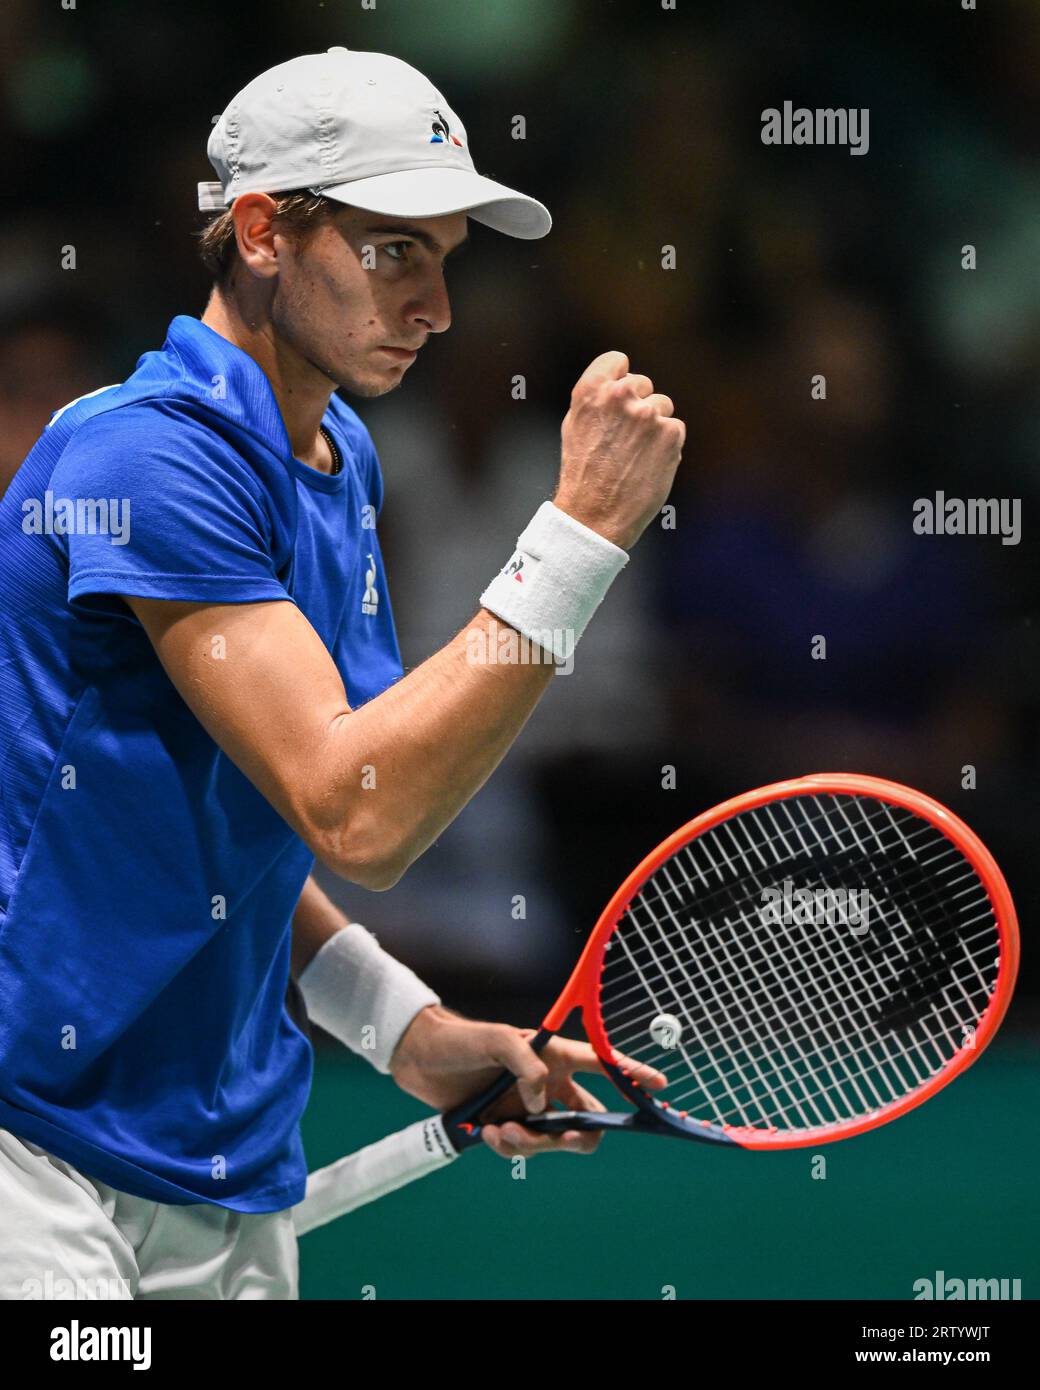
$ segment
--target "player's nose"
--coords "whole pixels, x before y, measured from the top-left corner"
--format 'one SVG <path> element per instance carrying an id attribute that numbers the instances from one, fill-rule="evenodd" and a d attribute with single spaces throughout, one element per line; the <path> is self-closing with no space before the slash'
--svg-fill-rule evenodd
<path id="1" fill-rule="evenodd" d="M 438 333 L 446 331 L 451 325 L 452 317 L 448 290 L 442 276 L 432 277 L 424 291 L 420 304 L 412 320 L 424 325 L 428 333 Z"/>

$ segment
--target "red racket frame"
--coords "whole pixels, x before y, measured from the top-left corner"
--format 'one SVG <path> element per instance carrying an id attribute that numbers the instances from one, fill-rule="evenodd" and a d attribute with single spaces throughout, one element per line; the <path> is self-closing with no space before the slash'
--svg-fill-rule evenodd
<path id="1" fill-rule="evenodd" d="M 621 1072 L 617 1082 L 635 1103 L 668 1112 L 671 1107 L 640 1087 L 619 1068 L 599 1011 L 597 984 L 602 969 L 605 946 L 622 914 L 652 874 L 681 847 L 734 815 L 773 802 L 801 795 L 862 794 L 908 810 L 933 824 L 964 854 L 979 876 L 992 905 L 999 935 L 1000 957 L 996 990 L 976 1029 L 972 1047 L 963 1046 L 928 1084 L 866 1118 L 814 1127 L 794 1134 L 729 1124 L 718 1127 L 733 1142 L 747 1149 L 779 1149 L 803 1147 L 850 1137 L 885 1124 L 929 1099 L 975 1061 L 991 1040 L 1007 1011 L 1017 975 L 1020 949 L 1017 918 L 1008 886 L 995 860 L 975 833 L 945 806 L 920 792 L 892 781 L 859 774 L 818 774 L 777 782 L 734 797 L 691 820 L 653 850 L 626 878 L 602 913 L 560 997 L 541 1025 L 547 1033 L 557 1033 L 575 1008 L 581 1008 L 585 1032 L 601 1060 Z"/>

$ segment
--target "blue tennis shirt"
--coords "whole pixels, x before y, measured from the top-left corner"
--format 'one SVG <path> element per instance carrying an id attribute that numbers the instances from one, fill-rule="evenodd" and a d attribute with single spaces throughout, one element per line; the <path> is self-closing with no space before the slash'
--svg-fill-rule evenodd
<path id="1" fill-rule="evenodd" d="M 355 709 L 401 677 L 402 667 L 374 525 L 382 500 L 382 478 L 371 436 L 352 409 L 334 395 L 324 420 L 343 457 L 343 472 L 328 476 L 295 459 L 269 380 L 252 358 L 194 317 L 177 316 L 160 351 L 145 353 L 128 381 L 93 393 L 56 412 L 0 501 L 0 1125 L 122 1191 L 167 1203 L 210 1202 L 247 1213 L 282 1209 L 304 1198 L 306 1168 L 299 1127 L 311 1082 L 312 1048 L 286 1009 L 292 914 L 314 859 L 306 845 L 215 744 L 176 692 L 142 628 L 118 594 L 222 604 L 280 600 L 296 603 L 329 649 Z M 234 660 L 214 631 L 214 659 Z"/>

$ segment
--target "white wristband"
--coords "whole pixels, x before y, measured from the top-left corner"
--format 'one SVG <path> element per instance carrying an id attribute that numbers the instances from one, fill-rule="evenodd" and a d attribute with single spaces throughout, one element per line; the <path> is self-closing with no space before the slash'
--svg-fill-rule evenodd
<path id="1" fill-rule="evenodd" d="M 408 967 L 383 950 L 369 931 L 354 921 L 328 938 L 302 972 L 298 980 L 309 1018 L 386 1075 L 395 1046 L 417 1013 L 426 1006 L 442 1002 Z"/>
<path id="2" fill-rule="evenodd" d="M 557 662 L 569 661 L 576 644 L 614 578 L 629 560 L 627 552 L 546 500 L 520 535 L 512 558 L 480 596 L 480 604 L 536 644 L 550 651 Z"/>

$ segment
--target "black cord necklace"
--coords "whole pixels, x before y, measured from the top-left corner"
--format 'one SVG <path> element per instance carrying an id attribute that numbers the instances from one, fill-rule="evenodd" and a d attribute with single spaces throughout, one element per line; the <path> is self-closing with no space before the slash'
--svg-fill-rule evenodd
<path id="1" fill-rule="evenodd" d="M 323 424 L 319 426 L 320 431 L 329 445 L 333 461 L 333 466 L 331 472 L 331 477 L 341 473 L 343 464 L 341 455 L 338 447 L 333 437 Z"/>

